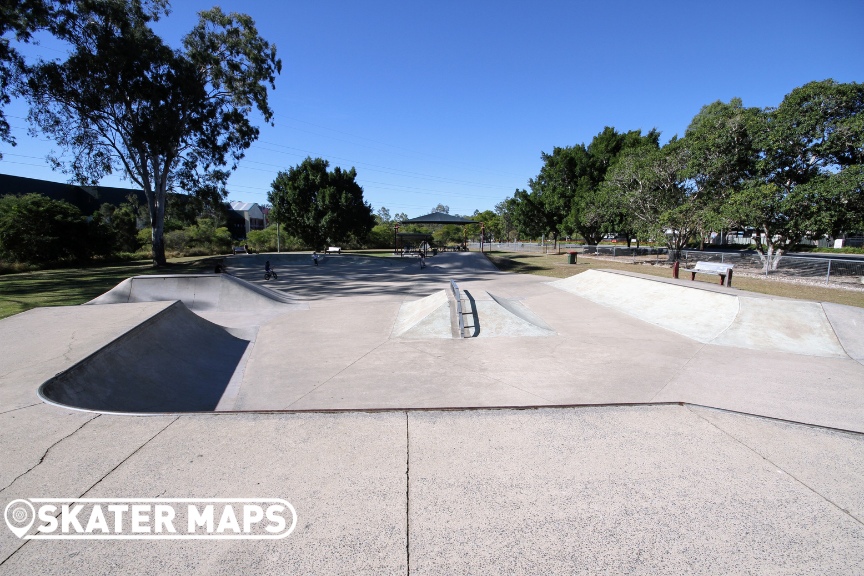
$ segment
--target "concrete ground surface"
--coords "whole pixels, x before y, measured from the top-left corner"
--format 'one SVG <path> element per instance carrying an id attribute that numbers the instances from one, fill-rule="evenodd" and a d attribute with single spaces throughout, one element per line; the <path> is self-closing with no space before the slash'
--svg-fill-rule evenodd
<path id="1" fill-rule="evenodd" d="M 120 541 L 23 540 L 0 526 L 0 574 L 236 573 L 379 574 L 864 574 L 864 376 L 861 313 L 847 307 L 766 299 L 764 308 L 749 294 L 696 282 L 658 311 L 645 311 L 682 283 L 596 277 L 588 288 L 554 286 L 553 279 L 500 273 L 480 254 L 445 254 L 430 258 L 422 271 L 416 258 L 325 257 L 316 268 L 308 255 L 246 255 L 227 259 L 228 271 L 241 280 L 277 291 L 285 309 L 265 302 L 245 310 L 231 290 L 211 299 L 200 287 L 164 303 L 146 287 L 122 303 L 35 310 L 0 321 L 4 352 L 0 371 L 0 505 L 19 498 L 284 498 L 297 510 L 295 532 L 282 540 Z M 142 416 L 111 414 L 107 404 L 85 411 L 45 403 L 36 390 L 48 382 L 66 394 L 46 399 L 75 406 L 75 395 L 103 400 L 98 386 L 133 389 L 140 381 L 163 390 L 150 396 L 136 392 Z M 445 337 L 455 324 L 450 278 L 462 289 L 468 339 Z M 713 303 L 680 330 L 662 319 L 678 320 L 706 301 Z M 788 347 L 788 310 L 802 339 L 801 350 Z M 264 259 L 280 273 L 277 281 L 263 282 Z M 213 362 L 186 366 L 179 358 L 196 353 Z M 195 373 L 219 372 L 206 392 Z M 167 345 L 135 344 L 144 334 Z M 640 292 L 656 294 L 647 304 Z"/>

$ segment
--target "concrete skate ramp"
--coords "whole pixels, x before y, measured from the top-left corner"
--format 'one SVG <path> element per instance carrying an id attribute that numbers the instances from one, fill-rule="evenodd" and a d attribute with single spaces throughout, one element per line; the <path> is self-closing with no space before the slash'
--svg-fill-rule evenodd
<path id="1" fill-rule="evenodd" d="M 733 296 L 651 281 L 640 278 L 593 270 L 587 271 L 549 284 L 554 287 L 570 292 L 597 303 L 626 313 L 642 320 L 673 331 L 698 341 L 708 343 L 731 325 L 738 313 L 738 299 Z"/>
<path id="2" fill-rule="evenodd" d="M 70 407 L 105 412 L 127 412 L 140 413 L 214 410 L 240 363 L 249 342 L 232 336 L 225 329 L 199 317 L 180 302 L 176 302 L 43 384 L 39 389 L 39 395 L 48 402 Z"/>
<path id="3" fill-rule="evenodd" d="M 786 352 L 825 357 L 848 357 L 820 303 L 787 299 L 776 299 L 715 292 L 698 287 L 690 287 L 615 273 L 590 270 L 566 279 L 549 283 L 553 286 L 704 343 L 757 350 Z M 849 326 L 846 332 L 850 341 L 858 344 L 858 353 L 863 353 L 860 334 L 854 337 L 854 326 Z"/>
<path id="4" fill-rule="evenodd" d="M 402 304 L 391 332 L 391 338 L 421 339 L 432 338 L 452 338 L 450 307 L 447 295 L 443 289 L 424 298 Z"/>
<path id="5" fill-rule="evenodd" d="M 520 301 L 499 297 L 491 293 L 487 292 L 488 296 L 500 306 L 513 315 L 525 322 L 547 331 L 553 331 L 553 329 L 542 319 L 524 305 Z"/>
<path id="6" fill-rule="evenodd" d="M 710 342 L 713 344 L 758 350 L 791 352 L 799 354 L 828 357 L 847 357 L 844 352 L 820 303 L 794 300 L 738 297 L 739 303 L 739 312 L 731 326 L 724 332 Z"/>
<path id="7" fill-rule="evenodd" d="M 191 310 L 196 312 L 219 311 L 229 311 L 233 312 L 271 310 L 286 310 L 290 307 L 297 308 L 308 308 L 307 304 L 295 302 L 290 296 L 226 274 L 211 274 L 209 275 L 150 275 L 128 278 L 104 294 L 86 304 L 108 304 L 180 300 Z"/>
<path id="8" fill-rule="evenodd" d="M 847 355 L 864 365 L 864 309 L 831 303 L 822 303 L 822 307 L 836 335 Z"/>
<path id="9" fill-rule="evenodd" d="M 465 290 L 465 295 L 470 299 L 471 305 L 476 312 L 475 320 L 476 326 L 469 326 L 467 332 L 473 337 L 481 338 L 496 337 L 539 337 L 555 335 L 554 331 L 542 320 L 520 302 L 497 297 L 487 292 L 488 299 L 474 300 L 469 291 Z"/>

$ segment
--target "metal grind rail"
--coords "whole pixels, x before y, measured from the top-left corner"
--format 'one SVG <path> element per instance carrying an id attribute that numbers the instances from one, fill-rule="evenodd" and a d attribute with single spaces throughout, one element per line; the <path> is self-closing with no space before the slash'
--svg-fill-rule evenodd
<path id="1" fill-rule="evenodd" d="M 460 289 L 454 280 L 450 280 L 451 287 L 456 303 L 456 313 L 458 321 L 459 339 L 464 338 L 464 322 Z"/>

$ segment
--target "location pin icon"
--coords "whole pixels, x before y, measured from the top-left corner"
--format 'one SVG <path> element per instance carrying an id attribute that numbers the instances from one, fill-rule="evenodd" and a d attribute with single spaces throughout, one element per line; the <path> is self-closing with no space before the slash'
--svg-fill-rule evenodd
<path id="1" fill-rule="evenodd" d="M 8 527 L 18 538 L 22 538 L 29 530 L 32 526 L 35 520 L 35 510 L 33 506 L 28 500 L 18 499 L 9 503 L 5 508 L 4 517 Z"/>

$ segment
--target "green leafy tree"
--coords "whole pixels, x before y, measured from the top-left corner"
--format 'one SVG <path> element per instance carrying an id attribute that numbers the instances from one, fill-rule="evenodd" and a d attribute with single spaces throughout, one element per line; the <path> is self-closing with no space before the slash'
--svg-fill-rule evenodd
<path id="1" fill-rule="evenodd" d="M 149 26 L 156 12 L 134 0 L 115 0 L 103 2 L 78 2 L 65 24 L 54 31 L 56 36 L 69 43 L 71 52 L 66 62 L 39 62 L 29 69 L 27 92 L 31 102 L 30 120 L 70 154 L 52 159 L 55 165 L 81 183 L 94 183 L 117 169 L 144 191 L 148 201 L 154 264 L 165 264 L 164 223 L 168 191 L 178 189 L 208 197 L 224 197 L 226 180 L 260 131 L 248 120 L 254 107 L 269 122 L 272 116 L 267 94 L 281 68 L 274 46 L 260 37 L 249 15 L 223 13 L 218 7 L 199 13 L 199 22 L 183 40 L 183 48 L 175 50 L 165 44 Z"/>
<path id="2" fill-rule="evenodd" d="M 66 202 L 52 200 L 40 194 L 27 194 L 22 196 L 7 195 L 0 198 L 0 252 L 13 261 L 32 263 L 47 263 L 65 260 L 85 260 L 89 254 L 90 230 L 79 209 Z"/>
<path id="3" fill-rule="evenodd" d="M 371 206 L 363 200 L 363 189 L 356 182 L 356 169 L 346 170 L 336 167 L 333 171 L 328 170 L 329 164 L 326 160 L 306 158 L 301 164 L 279 173 L 271 186 L 268 198 L 273 207 L 272 213 L 289 233 L 315 249 L 325 248 L 328 244 L 351 240 L 356 243 L 365 238 L 375 224 Z"/>
<path id="4" fill-rule="evenodd" d="M 494 210 L 499 219 L 501 231 L 500 232 L 500 239 L 505 242 L 514 240 L 515 225 L 514 222 L 512 208 L 512 198 L 508 197 L 503 201 L 496 204 Z"/>
<path id="5" fill-rule="evenodd" d="M 461 244 L 464 238 L 463 227 L 453 224 L 446 224 L 448 225 L 439 226 L 433 233 L 433 239 L 438 245 Z"/>
<path id="6" fill-rule="evenodd" d="M 653 130 L 643 135 L 640 130 L 620 133 L 609 126 L 594 137 L 589 145 L 581 144 L 576 146 L 561 148 L 556 147 L 551 154 L 542 153 L 544 165 L 537 177 L 529 181 L 530 195 L 518 194 L 514 196 L 518 204 L 525 204 L 520 209 L 520 221 L 523 227 L 529 222 L 534 233 L 550 234 L 556 244 L 559 237 L 577 232 L 590 244 L 597 244 L 612 225 L 629 226 L 630 222 L 623 213 L 623 206 L 610 190 L 602 191 L 601 186 L 605 180 L 607 172 L 616 164 L 620 156 L 627 150 L 644 147 L 656 147 L 659 139 L 659 132 Z"/>
<path id="7" fill-rule="evenodd" d="M 140 246 L 138 242 L 137 215 L 138 210 L 135 204 L 127 202 L 117 207 L 107 203 L 103 204 L 93 217 L 92 223 L 105 227 L 103 234 L 107 239 L 108 245 L 108 252 L 136 252 Z"/>
<path id="8" fill-rule="evenodd" d="M 674 137 L 667 144 L 659 148 L 642 147 L 632 149 L 624 154 L 606 176 L 605 183 L 611 193 L 618 194 L 623 198 L 632 226 L 638 237 L 649 239 L 662 239 L 676 256 L 705 226 L 704 218 L 705 214 L 703 197 L 687 183 L 685 175 L 688 155 L 684 141 Z"/>
<path id="9" fill-rule="evenodd" d="M 20 83 L 25 74 L 25 62 L 16 45 L 30 42 L 35 32 L 58 25 L 61 20 L 59 11 L 66 6 L 69 2 L 44 0 L 2 0 L 0 4 L 0 139 L 14 146 L 15 141 L 10 132 L 10 128 L 2 107 L 10 103 L 10 96 L 21 88 Z"/>
<path id="10" fill-rule="evenodd" d="M 861 221 L 861 193 L 864 183 L 864 84 L 842 84 L 826 80 L 809 83 L 790 92 L 777 108 L 761 111 L 750 126 L 753 142 L 758 153 L 754 175 L 741 187 L 728 196 L 726 213 L 738 224 L 752 226 L 764 234 L 766 263 L 776 266 L 783 253 L 793 248 L 805 237 L 818 237 L 829 232 L 836 234 Z"/>
<path id="11" fill-rule="evenodd" d="M 377 224 L 389 224 L 391 221 L 390 211 L 385 207 L 381 207 L 375 214 Z"/>

